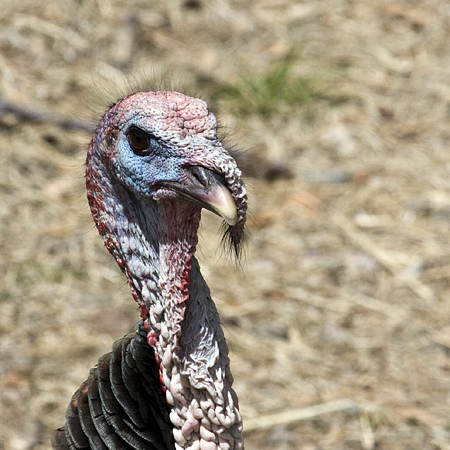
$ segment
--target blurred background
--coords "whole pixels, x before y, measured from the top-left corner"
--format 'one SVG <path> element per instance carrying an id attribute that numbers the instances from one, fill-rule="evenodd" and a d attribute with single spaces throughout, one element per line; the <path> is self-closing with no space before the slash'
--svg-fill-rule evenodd
<path id="1" fill-rule="evenodd" d="M 0 386 L 0 450 L 48 450 L 51 430 L 63 425 L 66 405 L 99 356 L 109 351 L 114 340 L 131 331 L 139 315 L 126 283 L 93 227 L 84 192 L 83 165 L 92 125 L 109 103 L 135 83 L 149 77 L 157 88 L 170 78 L 174 87 L 208 100 L 219 117 L 228 146 L 244 151 L 239 158 L 249 190 L 251 215 L 249 226 L 250 237 L 241 269 L 222 254 L 219 243 L 219 220 L 205 212 L 198 251 L 202 267 L 218 306 L 230 347 L 233 373 L 243 415 L 247 450 L 284 449 L 450 449 L 450 78 L 450 3 L 443 0 L 318 0 L 235 0 L 100 0 L 0 1 Z M 331 404 L 330 411 L 299 421 L 291 420 L 306 407 Z M 287 418 L 264 422 L 262 417 L 288 411 Z"/>

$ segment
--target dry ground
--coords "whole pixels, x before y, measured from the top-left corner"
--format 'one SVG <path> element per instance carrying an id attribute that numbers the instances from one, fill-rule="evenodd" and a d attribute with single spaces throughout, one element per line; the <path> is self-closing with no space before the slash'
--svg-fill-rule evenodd
<path id="1" fill-rule="evenodd" d="M 219 221 L 204 213 L 200 252 L 202 267 L 216 299 L 230 344 L 232 365 L 245 423 L 262 425 L 262 416 L 344 399 L 354 399 L 360 407 L 334 411 L 298 422 L 280 424 L 246 432 L 247 450 L 282 449 L 450 449 L 450 129 L 450 4 L 443 0 L 402 1 L 340 0 L 305 1 L 279 0 L 242 1 L 224 0 L 120 0 L 0 1 L 0 95 L 6 100 L 72 117 L 91 117 L 101 101 L 98 86 L 122 83 L 124 72 L 147 74 L 167 68 L 174 78 L 214 99 L 226 128 L 237 131 L 229 140 L 248 151 L 241 160 L 248 177 L 252 218 L 249 227 L 251 237 L 241 271 L 217 251 Z M 139 317 L 124 280 L 94 231 L 84 195 L 83 164 L 89 133 L 64 130 L 55 124 L 26 122 L 13 113 L 0 114 L 0 450 L 48 449 L 51 430 L 63 424 L 66 404 L 99 356 L 108 351 L 113 341 L 130 330 Z"/>

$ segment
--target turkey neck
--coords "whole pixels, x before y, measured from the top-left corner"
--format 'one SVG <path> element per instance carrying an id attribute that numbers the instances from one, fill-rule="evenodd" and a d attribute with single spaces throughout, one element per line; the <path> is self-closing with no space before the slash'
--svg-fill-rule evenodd
<path id="1" fill-rule="evenodd" d="M 235 449 L 242 448 L 241 419 L 237 406 L 237 398 L 231 387 L 233 381 L 229 367 L 228 349 L 220 325 L 219 317 L 206 283 L 201 275 L 198 263 L 194 256 L 197 239 L 197 230 L 200 218 L 200 209 L 183 201 L 161 201 L 159 205 L 159 219 L 158 226 L 160 262 L 160 284 L 162 296 L 164 300 L 166 317 L 161 326 L 161 333 L 159 339 L 160 349 L 164 349 L 162 359 L 163 379 L 167 390 L 166 394 L 168 403 L 173 407 L 170 418 L 175 427 L 174 434 L 175 441 L 181 448 L 192 449 Z"/>
<path id="2" fill-rule="evenodd" d="M 218 314 L 194 255 L 201 212 L 199 207 L 177 199 L 156 201 L 146 198 L 139 198 L 109 176 L 101 165 L 94 166 L 88 160 L 87 173 L 88 198 L 96 225 L 107 247 L 128 279 L 133 297 L 141 305 L 141 315 L 147 316 L 151 329 L 148 335 L 149 343 L 153 345 L 160 361 L 160 370 L 168 404 L 171 408 L 170 419 L 174 425 L 173 433 L 177 449 L 203 450 L 243 449 L 241 418 L 236 395 L 231 386 L 233 381 L 229 367 L 228 349 L 220 325 Z"/>
<path id="3" fill-rule="evenodd" d="M 155 306 L 144 300 L 146 305 L 149 309 L 149 318 L 151 326 L 155 330 L 159 345 L 159 351 L 165 373 L 169 375 L 174 363 L 180 363 L 178 353 L 181 344 L 180 339 L 186 309 L 189 305 L 190 291 L 189 287 L 192 269 L 192 262 L 198 240 L 197 234 L 201 213 L 201 209 L 184 201 L 166 200 L 158 203 L 158 214 L 157 231 L 159 247 L 159 288 L 161 305 Z M 198 279 L 199 271 L 197 265 L 192 274 L 194 280 Z M 170 380 L 164 380 L 167 388 Z M 170 393 L 170 389 L 168 395 L 171 404 Z"/>

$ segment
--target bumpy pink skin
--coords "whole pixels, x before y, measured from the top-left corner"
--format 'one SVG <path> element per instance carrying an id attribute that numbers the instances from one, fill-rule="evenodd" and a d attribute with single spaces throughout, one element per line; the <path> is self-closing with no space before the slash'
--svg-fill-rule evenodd
<path id="1" fill-rule="evenodd" d="M 128 278 L 133 296 L 141 306 L 142 315 L 148 312 L 149 342 L 154 344 L 160 364 L 162 381 L 171 410 L 170 418 L 174 426 L 173 433 L 176 449 L 222 450 L 243 448 L 242 423 L 236 395 L 231 386 L 233 381 L 229 366 L 228 349 L 221 329 L 217 312 L 194 255 L 197 242 L 197 231 L 201 214 L 200 207 L 179 198 L 175 192 L 159 186 L 150 179 L 147 184 L 133 178 L 135 163 L 124 162 L 118 147 L 124 142 L 120 135 L 131 123 L 145 129 L 169 148 L 167 155 L 219 172 L 224 178 L 238 209 L 238 223 L 229 230 L 230 239 L 238 243 L 244 227 L 246 211 L 246 193 L 235 162 L 222 146 L 216 135 L 216 118 L 208 110 L 205 102 L 174 92 L 160 91 L 134 94 L 121 100 L 105 114 L 91 143 L 87 160 L 87 181 L 88 197 L 94 219 L 106 246 Z M 155 178 L 161 174 L 156 169 Z"/>

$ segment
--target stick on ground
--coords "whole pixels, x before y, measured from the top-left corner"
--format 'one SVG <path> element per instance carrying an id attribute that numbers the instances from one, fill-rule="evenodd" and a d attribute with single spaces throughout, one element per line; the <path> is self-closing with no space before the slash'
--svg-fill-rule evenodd
<path id="1" fill-rule="evenodd" d="M 372 412 L 378 409 L 377 405 L 369 402 L 360 402 L 350 398 L 345 399 L 336 400 L 296 410 L 284 411 L 270 415 L 257 417 L 245 420 L 244 425 L 244 433 L 260 430 L 268 429 L 277 425 L 286 425 L 316 417 L 321 415 L 339 411 L 350 410 L 364 410 Z"/>
<path id="2" fill-rule="evenodd" d="M 52 123 L 64 129 L 71 129 L 92 132 L 95 128 L 94 124 L 74 118 L 68 118 L 53 112 L 43 111 L 45 110 L 32 109 L 6 100 L 0 97 L 0 116 L 5 113 L 11 113 L 26 121 L 42 123 Z"/>

